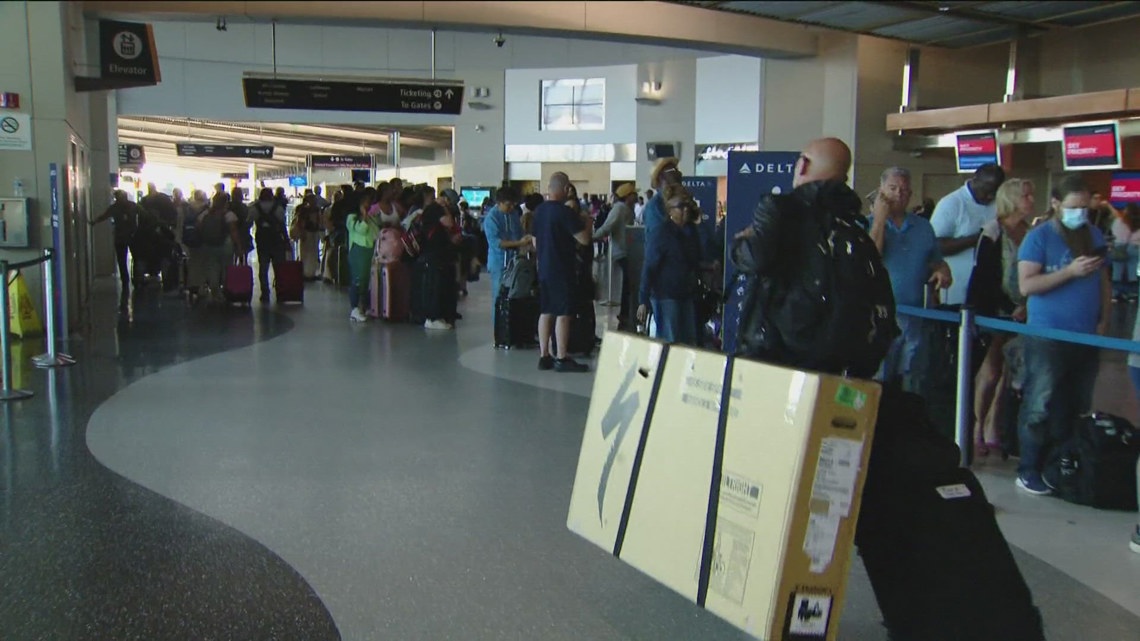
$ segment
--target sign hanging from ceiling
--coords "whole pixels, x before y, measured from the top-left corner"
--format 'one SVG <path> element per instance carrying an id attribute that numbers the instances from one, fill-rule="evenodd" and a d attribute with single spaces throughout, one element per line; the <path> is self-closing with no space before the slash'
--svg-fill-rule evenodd
<path id="1" fill-rule="evenodd" d="M 373 166 L 373 156 L 369 154 L 367 155 L 311 155 L 309 165 L 314 169 L 371 169 Z"/>
<path id="2" fill-rule="evenodd" d="M 759 145 L 756 143 L 722 143 L 720 144 L 700 144 L 696 146 L 696 155 L 699 160 L 726 160 L 730 151 L 759 151 Z"/>
<path id="3" fill-rule="evenodd" d="M 957 167 L 959 173 L 972 173 L 982 166 L 988 164 L 1000 164 L 1000 153 L 996 131 L 985 131 L 981 132 L 958 133 L 956 137 L 956 147 Z"/>
<path id="4" fill-rule="evenodd" d="M 121 169 L 137 169 L 142 167 L 145 163 L 145 151 L 143 146 L 135 144 L 121 144 L 118 145 L 118 163 Z"/>
<path id="5" fill-rule="evenodd" d="M 1103 122 L 1068 126 L 1062 127 L 1064 170 L 1113 169 L 1121 167 L 1121 159 L 1118 126 L 1117 122 Z"/>
<path id="6" fill-rule="evenodd" d="M 177 156 L 188 157 L 235 158 L 272 159 L 274 147 L 266 146 L 224 145 L 181 142 L 177 146 Z"/>
<path id="7" fill-rule="evenodd" d="M 161 75 L 152 27 L 150 24 L 99 20 L 100 46 L 100 74 L 102 79 L 115 79 L 129 81 L 131 86 L 154 85 L 161 81 Z"/>
<path id="8" fill-rule="evenodd" d="M 246 106 L 251 108 L 400 113 L 460 115 L 463 103 L 464 85 L 454 82 L 435 83 L 410 81 L 404 82 L 344 81 L 261 78 L 243 77 L 243 88 Z"/>
<path id="9" fill-rule="evenodd" d="M 1130 203 L 1140 203 L 1140 172 L 1130 171 L 1119 171 L 1113 173 L 1110 185 L 1110 201 L 1116 206 L 1121 208 Z"/>

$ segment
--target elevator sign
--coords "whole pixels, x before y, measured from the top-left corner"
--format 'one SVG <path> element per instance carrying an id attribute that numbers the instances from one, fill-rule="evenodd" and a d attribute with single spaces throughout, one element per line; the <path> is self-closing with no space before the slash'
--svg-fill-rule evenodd
<path id="1" fill-rule="evenodd" d="M 129 82 L 126 86 L 139 86 L 154 85 L 161 81 L 161 76 L 152 28 L 150 24 L 99 20 L 100 46 L 100 75 L 102 79 L 115 79 Z"/>

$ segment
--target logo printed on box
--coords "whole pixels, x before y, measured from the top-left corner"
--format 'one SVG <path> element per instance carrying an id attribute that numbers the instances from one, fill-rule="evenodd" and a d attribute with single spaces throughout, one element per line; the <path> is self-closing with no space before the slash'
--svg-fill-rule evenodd
<path id="1" fill-rule="evenodd" d="M 603 439 L 607 440 L 616 432 L 600 476 L 597 494 L 599 521 L 604 526 L 604 506 L 610 476 L 618 452 L 640 405 L 640 393 L 636 391 L 626 397 L 634 376 L 639 372 L 636 363 L 629 368 L 623 381 L 600 422 Z"/>
<path id="2" fill-rule="evenodd" d="M 788 635 L 796 635 L 790 638 L 799 639 L 826 638 L 832 601 L 832 597 L 828 595 L 803 593 L 796 593 L 793 598 L 793 606 L 788 625 Z"/>

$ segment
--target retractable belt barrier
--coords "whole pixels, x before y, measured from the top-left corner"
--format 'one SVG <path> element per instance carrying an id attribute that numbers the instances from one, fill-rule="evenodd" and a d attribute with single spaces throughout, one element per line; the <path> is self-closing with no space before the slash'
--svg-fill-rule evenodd
<path id="1" fill-rule="evenodd" d="M 1019 335 L 1084 345 L 1092 347 L 1140 354 L 1140 342 L 1130 340 L 1055 329 L 1029 326 L 1025 324 L 1001 319 L 975 315 L 972 309 L 964 306 L 959 313 L 904 305 L 897 305 L 896 312 L 901 315 L 947 323 L 959 324 L 956 411 L 956 440 L 961 452 L 961 462 L 964 467 L 968 461 L 969 431 L 973 403 L 970 397 L 970 379 L 972 368 L 972 340 L 977 328 L 990 329 Z"/>
<path id="2" fill-rule="evenodd" d="M 39 368 L 50 368 L 74 365 L 77 361 L 69 355 L 57 351 L 58 333 L 55 304 L 55 252 L 48 247 L 39 258 L 13 263 L 6 260 L 0 260 L 0 270 L 4 275 L 5 292 L 0 298 L 0 362 L 0 402 L 25 399 L 34 396 L 32 391 L 13 388 L 11 345 L 11 305 L 8 289 L 9 283 L 8 274 L 12 271 L 18 271 L 39 264 L 43 264 L 43 282 L 45 306 L 46 353 L 32 358 L 33 363 Z"/>

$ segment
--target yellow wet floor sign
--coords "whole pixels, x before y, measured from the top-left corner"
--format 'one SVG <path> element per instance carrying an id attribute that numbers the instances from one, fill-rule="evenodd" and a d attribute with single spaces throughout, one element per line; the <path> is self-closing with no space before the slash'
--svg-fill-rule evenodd
<path id="1" fill-rule="evenodd" d="M 43 332 L 43 326 L 22 274 L 17 271 L 8 273 L 8 281 L 9 313 L 11 332 L 20 337 L 38 335 Z"/>

